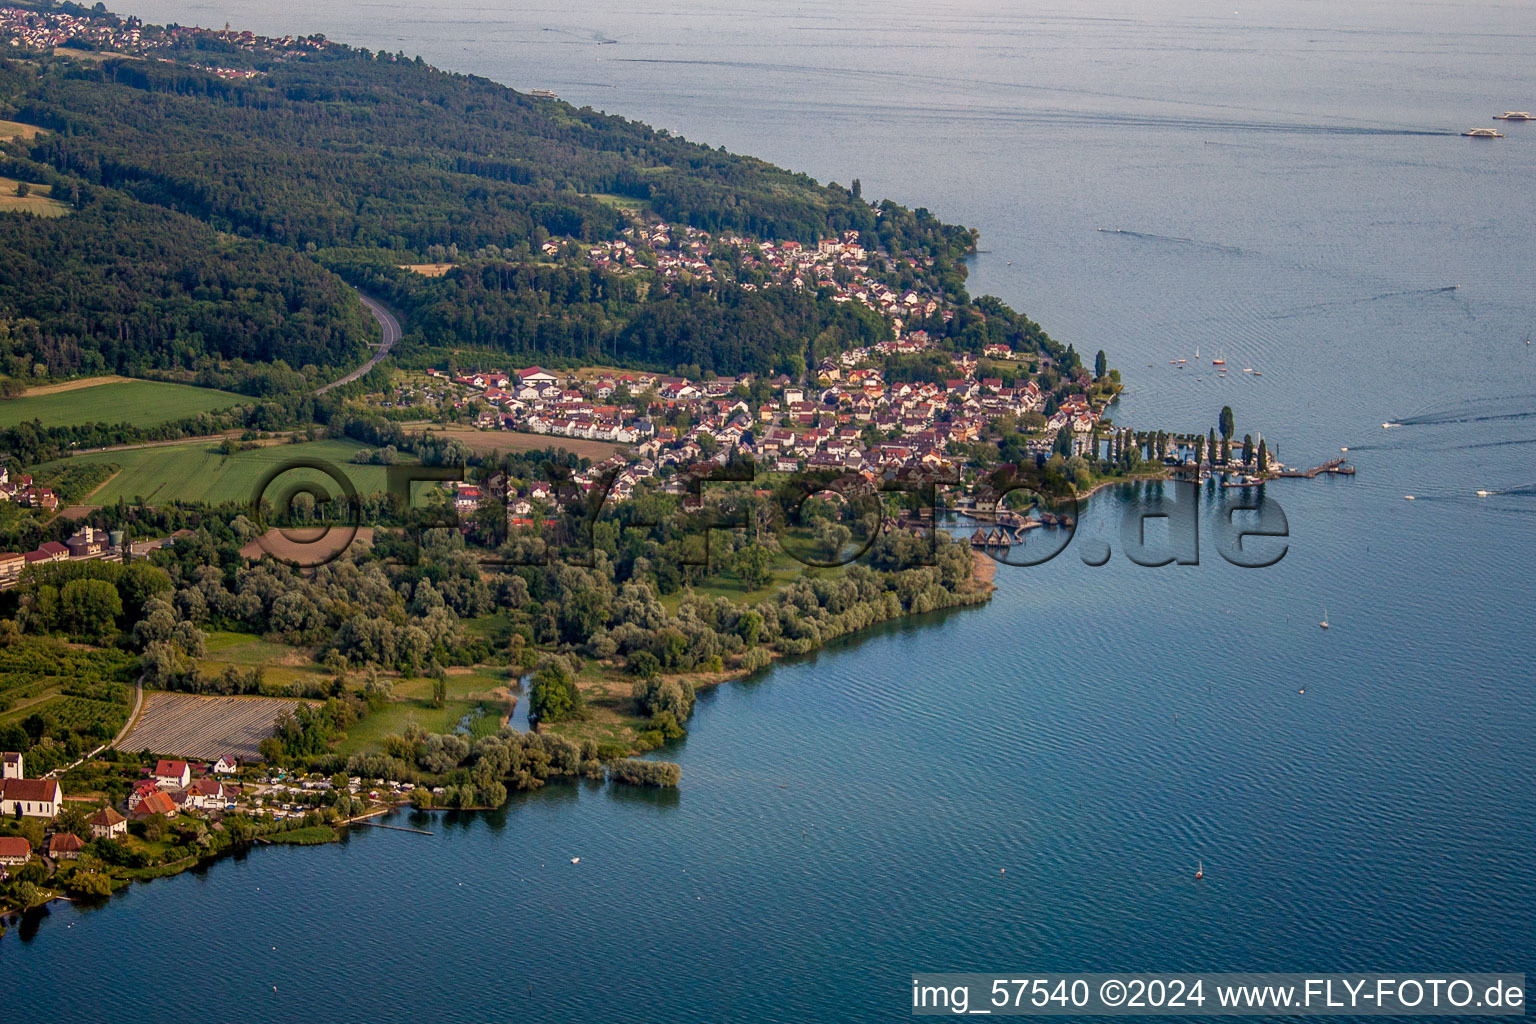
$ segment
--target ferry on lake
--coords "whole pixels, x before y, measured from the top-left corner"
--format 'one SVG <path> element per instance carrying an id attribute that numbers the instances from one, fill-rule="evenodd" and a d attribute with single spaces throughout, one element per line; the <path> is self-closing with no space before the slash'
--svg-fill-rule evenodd
<path id="1" fill-rule="evenodd" d="M 1531 121 L 1536 120 L 1536 116 L 1528 112 L 1520 111 L 1507 111 L 1499 115 L 1494 115 L 1493 119 L 1507 121 Z"/>
<path id="2" fill-rule="evenodd" d="M 1488 128 L 1476 128 L 1460 133 L 1465 137 L 1484 139 L 1495 139 L 1504 137 L 1501 133 L 1494 129 Z"/>

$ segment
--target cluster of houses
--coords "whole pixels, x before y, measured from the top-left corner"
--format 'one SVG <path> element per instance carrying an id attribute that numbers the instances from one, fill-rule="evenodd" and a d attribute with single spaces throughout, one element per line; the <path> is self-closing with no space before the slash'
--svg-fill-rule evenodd
<path id="1" fill-rule="evenodd" d="M 886 253 L 869 250 L 854 230 L 806 246 L 794 241 L 761 241 L 634 217 L 620 237 L 582 250 L 590 263 L 620 274 L 643 267 L 665 280 L 685 275 L 716 281 L 728 265 L 742 267 L 740 287 L 831 287 L 836 301 L 857 302 L 887 318 L 893 339 L 826 358 L 802 383 L 783 377 L 770 381 L 770 400 L 750 404 L 740 386 L 754 383 L 746 377 L 701 381 L 646 373 L 559 373 L 536 366 L 514 371 L 451 375 L 441 370 L 427 371 L 445 385 L 461 387 L 456 405 L 476 399 L 485 404 L 476 421 L 480 427 L 623 444 L 629 451 L 593 467 L 577 481 L 590 490 L 609 470 L 618 472 L 609 497 L 621 500 L 648 478 L 671 478 L 670 468 L 741 452 L 773 470 L 832 469 L 873 474 L 894 469 L 934 469 L 948 465 L 951 446 L 978 438 L 996 418 L 1036 412 L 1046 416 L 1044 435 L 1030 445 L 1047 456 L 1062 428 L 1071 428 L 1074 453 L 1092 451 L 1101 411 L 1085 394 L 1071 397 L 1046 414 L 1047 399 L 1033 379 L 1020 385 L 978 374 L 979 359 L 965 354 L 952 356 L 952 378 L 936 383 L 885 382 L 879 366 L 888 356 L 929 351 L 935 346 L 925 329 L 904 330 L 915 319 L 952 315 L 935 296 L 892 288 L 871 273 L 871 264 L 889 265 Z M 497 495 L 492 487 L 460 484 L 453 499 L 462 514 L 484 501 L 509 501 L 514 524 L 530 523 L 539 494 Z M 1018 358 L 1006 344 L 990 344 L 982 356 L 997 362 Z M 567 243 L 551 239 L 543 248 L 555 256 Z M 721 249 L 735 250 L 731 261 L 720 261 Z"/>
<path id="2" fill-rule="evenodd" d="M 14 481 L 10 478 L 8 470 L 0 465 L 0 501 L 9 501 L 14 502 L 21 507 L 36 508 L 52 511 L 58 509 L 59 501 L 57 493 L 50 488 L 35 486 L 31 475 L 19 475 Z"/>
<path id="3" fill-rule="evenodd" d="M 536 365 L 510 374 L 498 372 L 468 374 L 450 378 L 444 371 L 428 370 L 429 375 L 461 386 L 488 406 L 477 421 L 480 427 L 512 429 L 569 438 L 631 444 L 655 434 L 651 422 L 632 407 L 609 402 L 619 386 L 613 381 L 599 381 L 585 392 L 568 380 Z"/>
<path id="4" fill-rule="evenodd" d="M 235 775 L 239 767 L 235 757 L 225 756 L 216 761 L 205 771 L 195 772 L 189 761 L 177 759 L 160 759 L 148 777 L 135 784 L 127 799 L 128 817 L 133 820 L 143 820 L 157 814 L 169 816 L 184 812 L 205 813 L 228 810 L 239 798 L 240 792 L 236 784 L 219 777 Z"/>
<path id="5" fill-rule="evenodd" d="M 50 541 L 27 553 L 0 552 L 0 591 L 15 586 L 28 566 L 54 562 L 90 560 L 121 556 L 121 549 L 111 542 L 110 535 L 86 524 L 63 542 Z"/>
<path id="6" fill-rule="evenodd" d="M 126 834 L 129 820 L 142 820 L 156 814 L 207 813 L 229 809 L 239 797 L 238 786 L 222 779 L 239 771 L 237 759 L 227 755 L 210 766 L 206 772 L 195 772 L 186 760 L 161 759 L 149 776 L 135 785 L 128 798 L 126 816 L 113 807 L 102 807 L 87 819 L 92 839 L 117 838 Z M 3 776 L 0 780 L 0 817 L 35 817 L 49 822 L 57 818 L 64 801 L 63 789 L 56 779 L 26 779 L 24 755 L 14 752 L 0 754 Z M 82 850 L 84 839 L 71 833 L 56 832 L 49 838 L 48 855 L 56 859 L 71 859 Z M 0 837 L 0 859 L 0 867 L 24 863 L 31 855 L 30 846 L 24 851 L 15 844 L 27 845 L 24 839 Z M 17 847 L 7 855 L 4 851 L 9 847 Z"/>
<path id="7" fill-rule="evenodd" d="M 755 404 L 744 395 L 755 382 L 747 376 L 700 381 L 651 373 L 557 373 L 539 367 L 452 376 L 436 369 L 429 374 L 492 407 L 480 419 L 482 427 L 620 442 L 630 447 L 577 475 L 576 484 L 589 491 L 610 473 L 615 474 L 607 500 L 625 500 L 647 479 L 666 490 L 682 490 L 686 476 L 678 471 L 711 459 L 723 464 L 733 452 L 748 456 L 769 471 L 833 470 L 873 477 L 891 471 L 953 469 L 952 448 L 983 436 L 998 417 L 1037 413 L 1045 431 L 1028 445 L 1033 453 L 1048 457 L 1062 428 L 1070 428 L 1074 454 L 1093 451 L 1102 409 L 1081 393 L 1062 401 L 1046 415 L 1049 400 L 1034 380 L 1007 386 L 1002 378 L 978 375 L 982 362 L 968 353 L 951 356 L 951 378 L 936 382 L 887 382 L 868 348 L 825 360 L 813 373 L 815 384 L 801 384 L 783 376 L 768 380 L 768 398 Z M 533 526 L 540 501 L 553 497 L 547 487 L 536 484 L 521 493 L 508 494 L 499 476 L 483 482 L 450 484 L 456 510 L 465 517 L 487 502 L 506 507 L 512 527 Z M 994 346 L 993 359 L 1010 356 L 1005 347 Z M 927 345 L 920 336 L 910 343 Z"/>
<path id="8" fill-rule="evenodd" d="M 653 268 L 665 284 L 685 276 L 713 283 L 726 271 L 714 256 L 721 248 L 732 250 L 744 276 L 762 279 L 762 287 L 782 286 L 795 289 L 831 287 L 833 302 L 856 302 L 885 316 L 900 338 L 904 322 L 941 311 L 940 300 L 912 289 L 896 289 L 872 274 L 871 264 L 876 258 L 885 263 L 886 253 L 867 248 L 856 230 L 820 240 L 813 246 L 794 241 L 757 240 L 733 234 L 714 236 L 701 229 L 656 220 L 632 223 L 625 228 L 620 239 L 597 243 L 584 251 L 590 264 L 620 274 L 642 267 Z M 543 246 L 546 255 L 558 254 L 562 244 L 552 239 Z M 750 292 L 760 287 L 753 280 L 742 280 L 739 285 Z M 947 320 L 953 311 L 942 311 Z"/>
<path id="9" fill-rule="evenodd" d="M 142 23 L 136 18 L 129 18 L 115 25 L 110 21 L 85 14 L 30 10 L 12 7 L 0 7 L 0 37 L 10 47 L 32 51 L 47 50 L 57 46 L 64 46 L 73 40 L 85 41 L 96 47 L 123 52 L 138 50 L 142 37 Z"/>
<path id="10" fill-rule="evenodd" d="M 230 29 L 228 25 L 221 31 L 189 26 L 147 26 L 137 16 L 117 19 L 77 9 L 78 13 L 56 10 L 42 11 L 0 6 L 0 42 L 15 50 L 35 52 L 82 43 L 99 50 L 140 55 L 168 48 L 184 41 L 209 39 L 247 51 L 290 53 L 322 51 L 329 45 L 323 36 L 272 38 Z M 208 68 L 221 77 L 251 77 L 252 71 L 232 68 Z"/>
<path id="11" fill-rule="evenodd" d="M 24 756 L 15 752 L 0 753 L 0 816 L 11 818 L 31 817 L 51 821 L 57 816 L 63 801 L 63 791 L 56 779 L 26 779 Z M 4 877 L 8 868 L 24 864 L 31 859 L 33 851 L 27 839 L 20 837 L 0 837 L 0 877 Z M 83 846 L 81 839 L 71 833 L 55 833 L 49 840 L 48 855 L 55 858 L 69 859 L 78 855 Z"/>

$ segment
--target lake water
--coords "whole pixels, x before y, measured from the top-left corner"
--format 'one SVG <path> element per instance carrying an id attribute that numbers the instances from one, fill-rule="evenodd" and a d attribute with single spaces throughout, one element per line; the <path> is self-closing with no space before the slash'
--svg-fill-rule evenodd
<path id="1" fill-rule="evenodd" d="M 1130 384 L 1115 418 L 1126 425 L 1206 430 L 1224 403 L 1294 465 L 1320 464 L 1348 445 L 1359 476 L 1270 484 L 1290 523 L 1289 554 L 1273 569 L 1237 570 L 1204 545 L 1200 566 L 1134 567 L 1121 554 L 1118 496 L 1094 501 L 1072 549 L 1042 568 L 1000 568 L 990 606 L 893 627 L 706 695 L 682 746 L 683 789 L 666 795 L 560 785 L 487 815 L 423 815 L 433 837 L 368 829 L 325 849 L 268 849 L 131 891 L 100 910 L 55 909 L 0 941 L 5 1020 L 51 1015 L 157 1021 L 193 987 L 201 1016 L 253 1019 L 722 1021 L 887 1020 L 905 1016 L 913 970 L 1526 970 L 1536 946 L 1531 633 L 1536 514 L 1536 215 L 1536 125 L 1510 124 L 1493 144 L 1459 137 L 1505 108 L 1536 109 L 1536 8 L 1523 4 L 1132 3 L 779 5 L 763 3 L 515 4 L 344 2 L 301 13 L 278 1 L 149 2 L 136 5 L 148 20 L 244 26 L 270 34 L 313 31 L 559 95 L 897 199 L 982 230 L 972 290 L 999 294 L 1088 355 L 1102 347 Z M 1115 555 L 1099 569 L 1077 557 L 1084 538 L 1107 540 Z"/>

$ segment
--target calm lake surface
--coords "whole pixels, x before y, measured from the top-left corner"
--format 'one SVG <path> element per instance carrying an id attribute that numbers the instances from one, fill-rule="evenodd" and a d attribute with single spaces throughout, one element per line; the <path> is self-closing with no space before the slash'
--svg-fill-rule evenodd
<path id="1" fill-rule="evenodd" d="M 971 287 L 1000 295 L 1089 356 L 1102 347 L 1130 384 L 1115 417 L 1123 425 L 1206 430 L 1224 403 L 1293 465 L 1317 465 L 1348 446 L 1359 476 L 1269 484 L 1290 520 L 1289 553 L 1275 568 L 1242 571 L 1217 558 L 1206 521 L 1200 566 L 1137 567 L 1120 550 L 1120 496 L 1096 498 L 1071 549 L 1042 568 L 1000 568 L 990 606 L 889 628 L 706 695 L 680 748 L 684 787 L 667 795 L 559 785 L 491 815 L 420 815 L 434 836 L 367 830 L 325 849 L 267 849 L 130 891 L 97 911 L 58 907 L 0 940 L 4 1019 L 95 1018 L 109 997 L 119 1021 L 157 1021 L 193 987 L 199 1017 L 266 1020 L 805 1021 L 904 1018 L 913 970 L 1528 970 L 1536 945 L 1536 749 L 1531 650 L 1536 542 L 1536 251 L 1536 125 L 1510 124 L 1493 144 L 1459 137 L 1504 109 L 1536 109 L 1536 7 L 1522 3 L 1066 2 L 1043 5 L 868 3 L 415 4 L 348 0 L 308 11 L 270 0 L 136 4 L 147 20 L 247 27 L 272 35 L 313 31 L 606 109 L 918 206 L 983 231 Z M 1107 566 L 1088 568 L 1078 554 L 1095 537 L 1115 550 Z"/>

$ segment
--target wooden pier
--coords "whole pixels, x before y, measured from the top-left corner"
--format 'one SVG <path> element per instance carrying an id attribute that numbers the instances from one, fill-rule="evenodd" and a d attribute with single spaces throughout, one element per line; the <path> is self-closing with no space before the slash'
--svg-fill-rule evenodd
<path id="1" fill-rule="evenodd" d="M 408 827 L 392 825 L 362 820 L 355 820 L 345 823 L 349 825 L 364 825 L 379 828 L 431 836 L 432 832 L 425 830 Z"/>
<path id="2" fill-rule="evenodd" d="M 1355 466 L 1346 463 L 1344 459 L 1339 458 L 1307 470 L 1286 470 L 1275 474 L 1280 478 L 1297 478 L 1312 479 L 1322 474 L 1344 475 L 1353 476 L 1355 472 Z"/>

